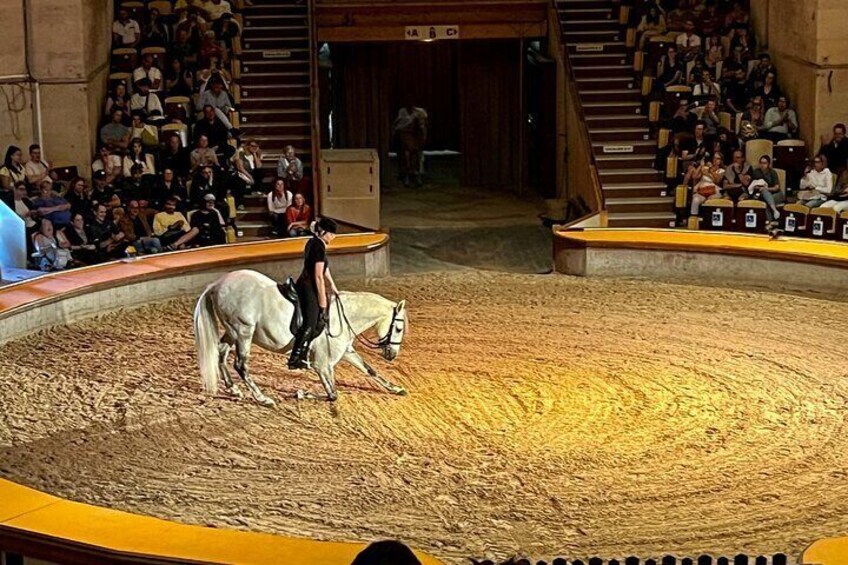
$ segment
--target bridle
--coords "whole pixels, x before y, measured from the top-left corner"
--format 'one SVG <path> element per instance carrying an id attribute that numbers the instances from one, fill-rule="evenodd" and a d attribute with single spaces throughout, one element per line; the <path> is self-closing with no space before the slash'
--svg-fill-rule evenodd
<path id="1" fill-rule="evenodd" d="M 393 346 L 400 346 L 403 341 L 394 341 L 393 336 L 396 331 L 400 332 L 404 329 L 403 325 L 404 321 L 397 306 L 393 307 L 392 319 L 386 334 L 375 341 L 371 339 L 357 334 L 354 330 L 349 320 L 346 315 L 343 304 L 338 294 L 335 301 L 337 310 L 341 319 L 359 343 L 368 348 L 374 350 L 382 349 L 384 356 L 388 356 L 389 348 Z M 328 326 L 327 331 L 328 337 L 339 337 L 331 335 L 329 327 Z"/>

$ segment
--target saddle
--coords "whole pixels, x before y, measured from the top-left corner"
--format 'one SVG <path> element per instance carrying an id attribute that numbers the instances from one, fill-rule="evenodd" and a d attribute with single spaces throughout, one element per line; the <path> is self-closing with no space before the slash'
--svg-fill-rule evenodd
<path id="1" fill-rule="evenodd" d="M 284 283 L 277 283 L 277 288 L 284 298 L 294 305 L 294 312 L 290 324 L 290 330 L 293 335 L 296 334 L 303 322 L 303 317 L 299 300 L 294 280 L 289 276 Z"/>

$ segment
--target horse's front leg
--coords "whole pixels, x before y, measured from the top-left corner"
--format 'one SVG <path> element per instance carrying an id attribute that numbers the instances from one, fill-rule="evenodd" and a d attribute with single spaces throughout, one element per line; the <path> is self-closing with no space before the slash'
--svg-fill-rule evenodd
<path id="1" fill-rule="evenodd" d="M 351 347 L 344 354 L 343 359 L 364 373 L 372 379 L 385 390 L 395 395 L 404 396 L 408 392 L 402 387 L 392 383 L 377 373 L 375 369 L 362 359 L 358 353 Z"/>

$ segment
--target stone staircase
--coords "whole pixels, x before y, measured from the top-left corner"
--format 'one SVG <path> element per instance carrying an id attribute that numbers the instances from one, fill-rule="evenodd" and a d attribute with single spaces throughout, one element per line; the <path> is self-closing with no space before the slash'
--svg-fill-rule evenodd
<path id="1" fill-rule="evenodd" d="M 270 191 L 276 164 L 286 145 L 294 145 L 305 167 L 310 167 L 312 158 L 311 113 L 311 84 L 309 7 L 307 1 L 285 0 L 253 0 L 253 5 L 243 9 L 242 51 L 240 55 L 240 129 L 244 137 L 255 139 L 262 149 L 264 176 L 263 191 Z M 239 214 L 239 228 L 246 237 L 270 236 L 270 226 L 267 221 L 265 197 L 251 196 L 246 199 L 246 210 Z"/>
<path id="2" fill-rule="evenodd" d="M 556 0 L 567 55 L 575 75 L 604 195 L 610 227 L 668 227 L 674 223 L 673 197 L 666 194 L 666 185 L 661 174 L 653 168 L 657 142 L 652 137 L 647 116 L 643 114 L 638 78 L 632 68 L 632 56 L 626 48 L 624 31 L 618 22 L 618 9 L 612 0 Z"/>

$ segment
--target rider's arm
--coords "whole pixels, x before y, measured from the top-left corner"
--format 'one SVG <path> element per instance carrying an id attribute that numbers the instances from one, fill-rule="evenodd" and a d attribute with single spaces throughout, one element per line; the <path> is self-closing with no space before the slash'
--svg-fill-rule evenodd
<path id="1" fill-rule="evenodd" d="M 328 303 L 326 289 L 326 283 L 324 273 L 325 261 L 315 263 L 315 271 L 314 275 L 318 292 L 318 299 L 320 309 L 325 309 L 328 307 Z"/>
<path id="2" fill-rule="evenodd" d="M 328 267 L 325 274 L 325 278 L 328 283 L 332 294 L 338 295 L 338 289 L 332 276 L 329 268 Z"/>

